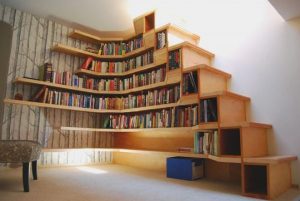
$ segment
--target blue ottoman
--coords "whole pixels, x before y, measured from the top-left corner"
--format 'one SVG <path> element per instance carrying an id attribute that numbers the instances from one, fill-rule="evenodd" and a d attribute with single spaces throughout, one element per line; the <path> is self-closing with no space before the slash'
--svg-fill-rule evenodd
<path id="1" fill-rule="evenodd" d="M 172 178 L 187 180 L 193 180 L 198 179 L 203 177 L 204 173 L 204 160 L 202 159 L 197 158 L 183 157 L 178 156 L 174 157 L 171 157 L 167 158 L 167 177 Z"/>

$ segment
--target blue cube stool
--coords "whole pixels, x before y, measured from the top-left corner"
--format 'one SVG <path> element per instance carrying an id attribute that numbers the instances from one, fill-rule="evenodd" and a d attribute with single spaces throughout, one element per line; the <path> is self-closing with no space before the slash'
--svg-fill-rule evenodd
<path id="1" fill-rule="evenodd" d="M 175 156 L 177 157 L 171 157 L 167 158 L 167 177 L 172 178 L 187 180 L 193 180 L 201 178 L 204 176 L 204 160 L 199 158 L 195 158 L 185 157 Z"/>

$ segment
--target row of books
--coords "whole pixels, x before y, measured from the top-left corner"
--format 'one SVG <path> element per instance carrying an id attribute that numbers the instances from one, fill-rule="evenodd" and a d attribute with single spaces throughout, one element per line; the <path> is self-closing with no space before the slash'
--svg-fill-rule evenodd
<path id="1" fill-rule="evenodd" d="M 130 78 L 126 78 L 102 79 L 98 80 L 98 85 L 94 86 L 93 90 L 94 89 L 101 91 L 115 91 L 126 90 L 134 88 L 148 85 L 157 83 L 162 82 L 165 80 L 166 73 L 166 69 L 164 68 L 159 68 L 161 69 L 154 70 L 146 73 L 138 74 L 133 74 Z"/>
<path id="2" fill-rule="evenodd" d="M 166 40 L 167 42 L 166 35 L 165 31 L 157 33 L 157 49 L 161 49 L 165 47 L 166 45 Z"/>
<path id="3" fill-rule="evenodd" d="M 145 94 L 135 95 L 129 95 L 125 97 L 121 98 L 122 107 L 123 109 L 127 109 L 141 107 L 142 107 L 165 104 L 174 103 L 178 101 L 180 97 L 180 89 L 179 85 L 177 85 L 170 88 L 164 88 L 157 90 L 149 91 Z"/>
<path id="4" fill-rule="evenodd" d="M 130 52 L 139 48 L 143 47 L 143 36 L 141 35 L 129 41 L 117 42 L 101 43 L 99 49 L 99 55 L 123 55 L 126 53 Z"/>
<path id="5" fill-rule="evenodd" d="M 218 121 L 217 104 L 217 98 L 210 98 L 206 99 L 201 99 L 200 102 L 200 122 L 206 123 L 207 122 L 216 122 Z"/>
<path id="6" fill-rule="evenodd" d="M 218 140 L 218 132 L 217 130 L 213 130 L 210 132 L 196 132 L 194 135 L 194 153 L 201 153 L 205 154 L 216 155 L 216 156 L 220 155 L 220 150 Z"/>
<path id="7" fill-rule="evenodd" d="M 179 86 L 175 86 L 169 89 L 165 88 L 158 90 L 148 91 L 148 94 L 136 95 L 130 95 L 122 97 L 100 97 L 93 95 L 87 95 L 75 93 L 68 92 L 64 92 L 50 89 L 44 89 L 44 94 L 42 100 L 40 99 L 41 102 L 60 105 L 80 107 L 94 109 L 126 109 L 142 107 L 154 105 L 159 105 L 163 104 L 174 103 L 178 101 L 180 97 L 180 90 Z M 36 97 L 34 101 L 38 100 Z"/>
<path id="8" fill-rule="evenodd" d="M 176 108 L 175 115 L 175 124 L 179 127 L 189 127 L 194 126 L 198 124 L 198 105 L 194 105 L 196 106 L 180 107 Z"/>
<path id="9" fill-rule="evenodd" d="M 171 120 L 172 110 L 170 109 L 162 109 L 164 110 L 154 112 L 150 112 L 142 114 L 128 115 L 107 115 L 103 117 L 101 122 L 100 123 L 101 127 L 106 128 L 119 129 L 140 128 L 159 128 L 170 127 L 174 127 L 174 122 L 173 120 L 173 125 Z"/>
<path id="10" fill-rule="evenodd" d="M 119 100 L 115 98 L 111 98 L 107 97 L 108 98 L 99 97 L 92 95 L 87 95 L 75 93 L 64 92 L 50 89 L 45 89 L 43 101 L 45 103 L 59 105 L 77 107 L 92 109 L 120 109 L 118 106 L 121 104 L 116 102 Z"/>
<path id="11" fill-rule="evenodd" d="M 46 63 L 42 65 L 41 64 L 39 71 L 39 80 L 40 80 L 57 84 L 59 84 L 71 86 L 83 86 L 84 80 L 85 79 L 81 78 L 77 75 L 73 74 L 70 72 L 69 71 L 59 72 L 53 70 L 52 65 L 51 63 Z"/>
<path id="12" fill-rule="evenodd" d="M 176 120 L 176 111 L 180 108 L 173 108 L 169 109 L 165 109 L 158 111 L 150 112 L 139 114 L 129 115 L 131 114 L 125 114 L 107 115 L 103 115 L 103 119 L 102 117 L 100 124 L 102 128 L 122 129 L 137 128 L 159 128 L 178 127 L 187 126 L 185 125 L 181 125 L 179 121 L 178 123 Z"/>
<path id="13" fill-rule="evenodd" d="M 39 66 L 39 80 L 48 81 L 46 82 L 51 82 L 52 76 L 53 66 L 52 68 L 52 63 L 45 63 Z"/>
<path id="14" fill-rule="evenodd" d="M 125 68 L 133 69 L 137 69 L 136 68 L 150 64 L 154 63 L 153 62 L 153 50 L 151 50 L 142 55 L 126 60 L 125 61 Z"/>
<path id="15" fill-rule="evenodd" d="M 170 52 L 169 51 L 168 60 L 169 66 L 169 70 L 173 70 L 179 68 L 181 65 L 181 52 L 180 54 L 181 50 L 179 49 L 175 50 L 174 50 Z"/>
<path id="16" fill-rule="evenodd" d="M 186 95 L 199 92 L 198 91 L 198 76 L 197 71 L 193 71 L 193 72 L 184 73 L 183 75 L 183 79 L 182 84 L 183 94 Z"/>
<path id="17" fill-rule="evenodd" d="M 47 77 L 45 81 L 57 84 L 61 84 L 71 86 L 82 88 L 91 89 L 101 91 L 114 91 L 125 90 L 133 88 L 161 82 L 165 80 L 166 72 L 166 68 L 161 68 L 145 73 L 138 74 L 134 74 L 130 77 L 126 78 L 102 79 L 90 78 L 86 76 L 79 77 L 79 76 L 68 71 L 62 72 L 58 72 L 51 70 L 53 68 L 47 70 Z M 45 78 L 40 78 L 43 79 Z"/>
<path id="18" fill-rule="evenodd" d="M 93 59 L 93 57 L 89 57 L 85 60 L 81 66 L 81 69 L 92 70 L 90 71 L 105 73 L 119 73 L 127 71 L 131 69 L 135 69 L 139 67 L 147 65 L 153 63 L 153 50 L 151 50 L 143 54 L 123 61 L 113 62 L 97 60 Z"/>
<path id="19" fill-rule="evenodd" d="M 91 57 L 88 57 L 82 65 L 81 68 L 82 69 L 90 70 L 95 72 L 104 73 L 119 73 L 124 72 L 129 70 L 131 68 L 127 68 L 127 69 L 124 67 L 129 67 L 129 65 L 125 65 L 125 61 L 121 62 L 111 62 L 105 61 L 95 60 Z"/>

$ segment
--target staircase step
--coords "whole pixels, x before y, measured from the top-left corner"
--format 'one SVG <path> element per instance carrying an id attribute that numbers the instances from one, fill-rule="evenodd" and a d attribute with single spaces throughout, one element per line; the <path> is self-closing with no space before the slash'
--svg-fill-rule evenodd
<path id="1" fill-rule="evenodd" d="M 227 91 L 218 91 L 220 92 L 206 93 L 201 95 L 200 98 L 207 98 L 219 96 L 228 96 L 236 98 L 242 100 L 246 101 L 250 101 L 251 99 L 252 98 L 248 97 L 242 95 Z"/>
<path id="2" fill-rule="evenodd" d="M 258 157 L 244 158 L 244 162 L 247 163 L 264 164 L 275 164 L 289 162 L 296 160 L 297 160 L 297 156 L 291 155 L 279 155 L 277 156 L 270 156 Z"/>
<path id="3" fill-rule="evenodd" d="M 272 125 L 268 124 L 259 123 L 253 122 L 233 122 L 235 123 L 230 122 L 228 123 L 222 123 L 221 122 L 220 127 L 224 128 L 229 127 L 249 127 L 262 128 L 271 129 L 272 127 Z"/>
<path id="4" fill-rule="evenodd" d="M 198 44 L 200 40 L 200 36 L 197 35 L 182 28 L 177 26 L 170 23 L 167 24 L 162 26 L 155 29 L 155 32 L 159 32 L 161 31 L 168 30 L 168 34 L 171 34 L 183 40 L 183 41 L 187 41 L 195 45 L 199 45 Z"/>
<path id="5" fill-rule="evenodd" d="M 215 55 L 212 53 L 191 43 L 185 41 L 185 42 L 180 43 L 169 47 L 169 51 L 175 50 L 180 48 L 185 47 L 190 49 L 201 55 L 204 55 L 212 59 Z"/>

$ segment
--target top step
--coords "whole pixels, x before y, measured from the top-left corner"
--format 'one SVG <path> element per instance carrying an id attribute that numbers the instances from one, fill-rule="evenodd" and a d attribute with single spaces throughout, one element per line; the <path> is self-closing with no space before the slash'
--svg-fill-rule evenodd
<path id="1" fill-rule="evenodd" d="M 98 44 L 104 42 L 117 42 L 126 41 L 134 37 L 139 34 L 133 35 L 129 35 L 129 37 L 127 33 L 125 37 L 125 35 L 120 37 L 104 37 L 98 36 L 79 30 L 76 29 L 69 33 L 69 37 L 80 40 L 95 44 Z M 173 35 L 179 38 L 183 41 L 186 41 L 194 45 L 198 45 L 200 38 L 199 36 L 183 29 L 177 26 L 173 25 L 169 23 L 156 29 L 155 28 L 155 33 L 157 33 L 163 31 L 167 31 L 168 35 Z"/>

